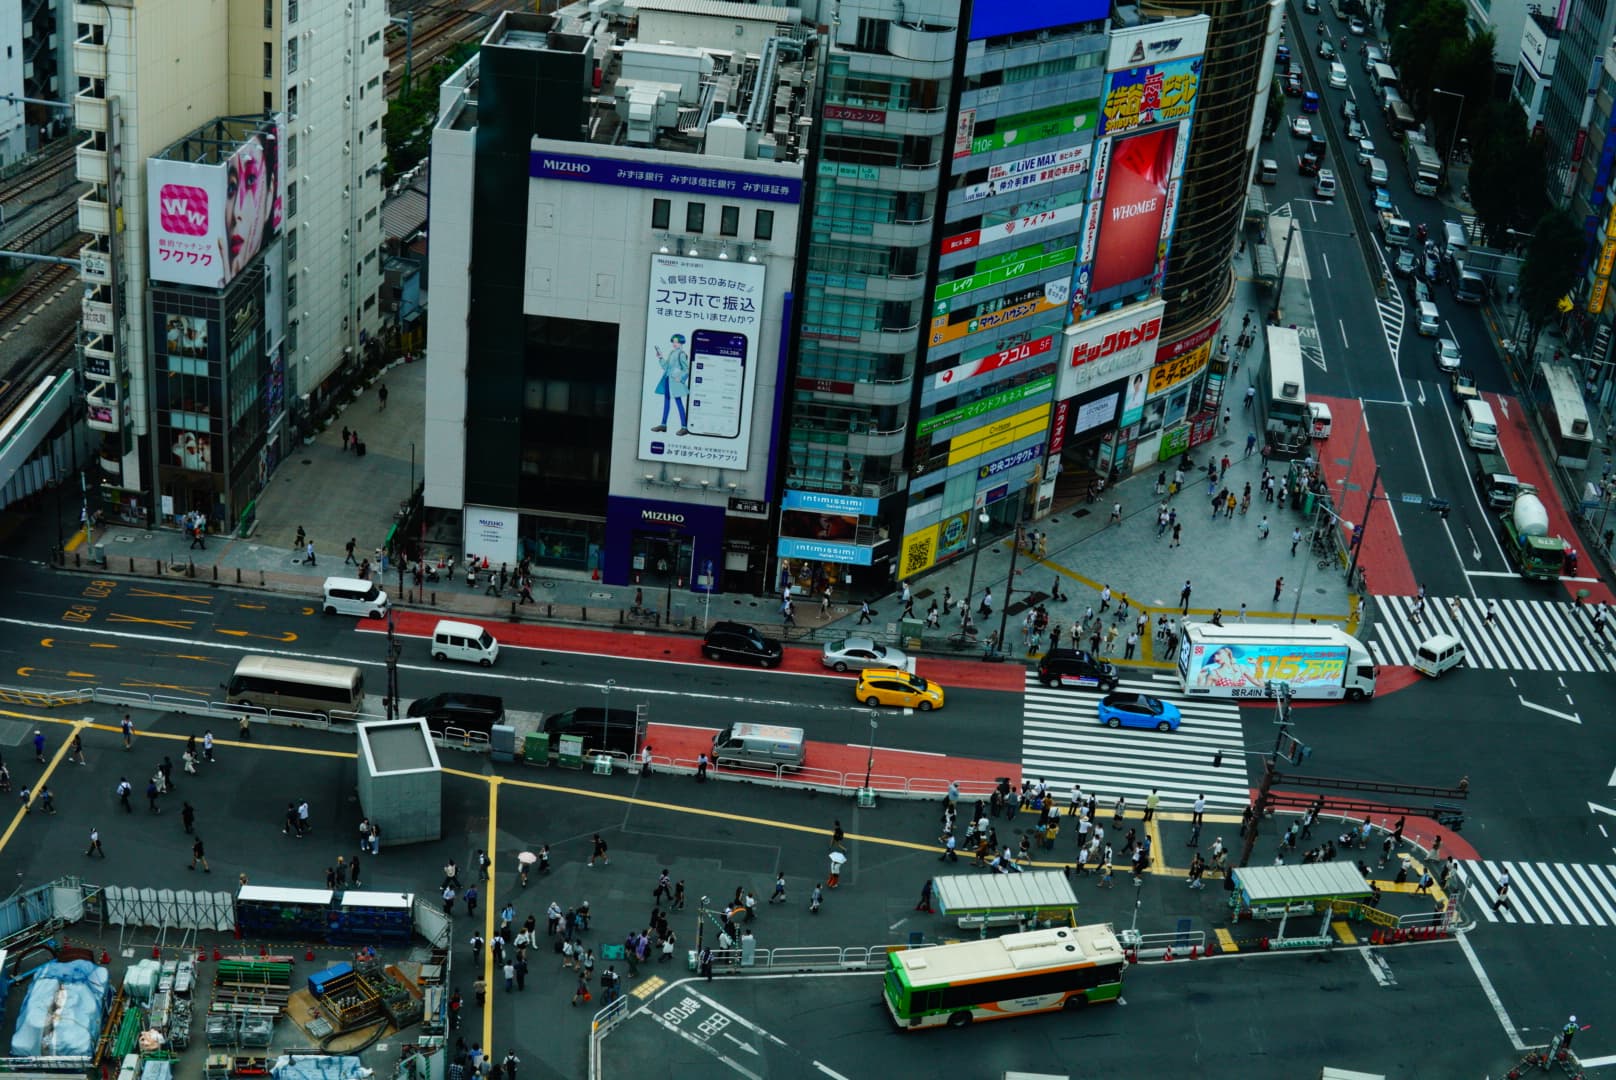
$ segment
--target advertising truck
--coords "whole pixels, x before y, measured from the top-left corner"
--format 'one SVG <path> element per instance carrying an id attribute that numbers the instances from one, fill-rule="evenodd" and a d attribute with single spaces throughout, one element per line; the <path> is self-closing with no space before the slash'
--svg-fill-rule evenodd
<path id="1" fill-rule="evenodd" d="M 1274 697 L 1273 684 L 1286 682 L 1297 700 L 1362 700 L 1374 695 L 1378 669 L 1363 643 L 1335 627 L 1312 624 L 1266 626 L 1245 624 L 1223 627 L 1204 622 L 1182 622 L 1177 668 L 1182 689 L 1186 694 L 1239 699 L 1261 699 Z"/>

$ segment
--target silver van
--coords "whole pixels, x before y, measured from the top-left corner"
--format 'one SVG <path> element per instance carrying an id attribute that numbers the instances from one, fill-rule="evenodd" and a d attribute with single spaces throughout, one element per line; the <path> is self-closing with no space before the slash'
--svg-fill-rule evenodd
<path id="1" fill-rule="evenodd" d="M 1380 46 L 1375 44 L 1366 45 L 1363 57 L 1363 67 L 1366 72 L 1372 71 L 1374 66 L 1385 62 L 1385 56 Z"/>
<path id="2" fill-rule="evenodd" d="M 453 660 L 476 663 L 488 668 L 496 661 L 499 654 L 499 643 L 485 628 L 473 624 L 441 619 L 434 628 L 430 655 L 437 661 Z"/>
<path id="3" fill-rule="evenodd" d="M 1463 226 L 1458 222 L 1446 219 L 1443 223 L 1443 255 L 1449 263 L 1461 263 L 1468 257 L 1467 237 Z"/>
<path id="4" fill-rule="evenodd" d="M 1466 400 L 1460 419 L 1461 428 L 1467 441 L 1471 447 L 1480 450 L 1494 450 L 1497 446 L 1497 427 L 1494 414 L 1487 402 L 1479 399 Z"/>
<path id="5" fill-rule="evenodd" d="M 721 731 L 713 738 L 712 759 L 717 764 L 734 764 L 763 768 L 799 768 L 803 763 L 805 754 L 804 729 L 769 724 L 751 723 L 736 723 L 727 731 Z"/>
<path id="6" fill-rule="evenodd" d="M 1386 163 L 1382 157 L 1370 157 L 1367 167 L 1367 171 L 1370 183 L 1375 186 L 1386 186 L 1388 182 L 1388 172 Z"/>
<path id="7" fill-rule="evenodd" d="M 390 607 L 389 596 L 374 582 L 351 578 L 329 577 L 324 581 L 322 610 L 324 614 L 344 614 L 375 618 L 385 617 Z"/>
<path id="8" fill-rule="evenodd" d="M 1411 666 L 1416 670 L 1432 678 L 1438 678 L 1447 670 L 1464 665 L 1466 661 L 1466 650 L 1464 644 L 1456 637 L 1446 634 L 1437 634 L 1418 644 Z"/>

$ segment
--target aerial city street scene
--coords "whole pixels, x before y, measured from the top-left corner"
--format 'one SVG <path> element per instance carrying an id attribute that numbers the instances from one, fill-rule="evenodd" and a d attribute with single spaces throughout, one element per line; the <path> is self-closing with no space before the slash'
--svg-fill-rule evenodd
<path id="1" fill-rule="evenodd" d="M 1585 0 L 1245 0 L 1153 6 L 1091 0 L 815 0 L 789 7 L 748 0 L 357 1 L 0 0 L 0 800 L 0 1080 L 382 1080 L 1187 1076 L 1266 1080 L 1616 1075 L 1616 717 L 1616 300 L 1616 6 Z"/>

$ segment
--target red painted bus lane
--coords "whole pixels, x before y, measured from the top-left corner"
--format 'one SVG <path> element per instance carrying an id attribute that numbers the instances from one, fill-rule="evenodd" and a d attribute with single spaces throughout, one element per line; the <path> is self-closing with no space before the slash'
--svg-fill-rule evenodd
<path id="1" fill-rule="evenodd" d="M 710 661 L 702 656 L 700 639 L 695 637 L 634 631 L 605 630 L 579 627 L 457 618 L 486 629 L 505 647 L 734 668 L 741 665 Z M 921 656 L 917 660 L 917 673 L 941 683 L 945 688 L 978 689 L 1021 693 L 1025 683 L 1025 667 L 1012 663 L 993 663 Z M 819 648 L 786 645 L 779 670 L 794 674 L 856 679 L 856 673 L 837 675 L 822 666 Z M 408 638 L 429 638 L 440 617 L 427 612 L 397 609 L 394 618 L 397 633 Z M 385 620 L 361 620 L 355 626 L 361 632 L 386 633 Z"/>

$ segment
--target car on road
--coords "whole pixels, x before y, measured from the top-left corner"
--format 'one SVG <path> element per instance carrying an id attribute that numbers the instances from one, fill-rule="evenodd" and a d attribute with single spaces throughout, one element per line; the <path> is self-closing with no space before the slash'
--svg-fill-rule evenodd
<path id="1" fill-rule="evenodd" d="M 1319 169 L 1314 185 L 1314 193 L 1317 198 L 1329 199 L 1334 197 L 1337 188 L 1336 177 L 1331 169 Z"/>
<path id="2" fill-rule="evenodd" d="M 1311 15 L 1319 13 L 1319 5 L 1318 0 L 1304 0 L 1304 12 Z"/>
<path id="3" fill-rule="evenodd" d="M 1312 131 L 1308 138 L 1308 149 L 1319 157 L 1321 162 L 1326 158 L 1328 150 L 1328 144 L 1322 124 Z"/>
<path id="4" fill-rule="evenodd" d="M 1376 156 L 1374 142 L 1366 137 L 1358 138 L 1356 153 L 1357 163 L 1361 166 L 1367 166 L 1370 160 Z M 1350 123 L 1356 124 L 1359 122 L 1355 120 Z"/>
<path id="5" fill-rule="evenodd" d="M 1297 157 L 1299 175 L 1316 176 L 1320 166 L 1318 156 L 1310 152 L 1305 152 Z"/>
<path id="6" fill-rule="evenodd" d="M 1416 309 L 1417 313 L 1417 328 L 1419 335 L 1435 337 L 1440 333 L 1440 314 L 1435 304 L 1429 300 L 1424 300 L 1419 302 Z"/>
<path id="7" fill-rule="evenodd" d="M 1112 693 L 1103 698 L 1097 705 L 1097 715 L 1101 723 L 1114 729 L 1123 727 L 1153 729 L 1164 733 L 1178 729 L 1182 719 L 1180 710 L 1173 704 L 1148 695 L 1135 693 Z"/>
<path id="8" fill-rule="evenodd" d="M 1308 91 L 1303 94 L 1302 111 L 1307 114 L 1315 114 L 1319 112 L 1321 102 L 1318 93 L 1312 91 Z"/>
<path id="9" fill-rule="evenodd" d="M 1296 138 L 1308 138 L 1312 132 L 1312 126 L 1310 120 L 1303 116 L 1295 116 L 1290 119 L 1290 131 Z"/>
<path id="10" fill-rule="evenodd" d="M 1434 347 L 1434 360 L 1439 369 L 1449 372 L 1457 371 L 1462 363 L 1460 348 L 1456 341 L 1450 338 L 1443 337 L 1438 340 Z"/>
<path id="11" fill-rule="evenodd" d="M 1393 267 L 1394 272 L 1397 276 L 1407 279 L 1412 279 L 1418 266 L 1418 256 L 1412 249 L 1405 247 L 1398 249 L 1397 257 Z"/>
<path id="12" fill-rule="evenodd" d="M 1466 369 L 1461 368 L 1453 371 L 1450 374 L 1452 396 L 1462 409 L 1465 402 L 1479 397 L 1480 393 L 1472 373 Z"/>
<path id="13" fill-rule="evenodd" d="M 1359 109 L 1354 99 L 1349 96 L 1343 99 L 1341 109 L 1341 114 L 1343 121 L 1348 122 L 1360 119 Z"/>
<path id="14" fill-rule="evenodd" d="M 1374 208 L 1377 212 L 1392 211 L 1392 201 L 1386 189 L 1377 185 L 1371 188 L 1371 201 Z"/>
<path id="15" fill-rule="evenodd" d="M 1440 259 L 1436 252 L 1429 248 L 1423 253 L 1422 270 L 1424 278 L 1433 284 L 1438 283 L 1441 272 L 1441 266 Z"/>
<path id="16" fill-rule="evenodd" d="M 737 622 L 721 621 L 713 625 L 706 633 L 702 647 L 702 653 L 710 659 L 752 663 L 757 663 L 764 667 L 779 666 L 783 657 L 783 646 L 779 639 L 765 637 L 756 627 Z"/>
<path id="17" fill-rule="evenodd" d="M 1347 71 L 1344 65 L 1338 61 L 1331 63 L 1329 71 L 1329 86 L 1334 89 L 1346 89 L 1348 85 Z"/>
<path id="18" fill-rule="evenodd" d="M 870 668 L 862 671 L 855 689 L 855 698 L 869 707 L 890 706 L 912 708 L 925 712 L 944 706 L 944 690 L 934 682 L 900 669 Z"/>
<path id="19" fill-rule="evenodd" d="M 1410 277 L 1410 287 L 1411 301 L 1414 306 L 1432 299 L 1430 289 L 1427 283 L 1416 275 Z"/>
<path id="20" fill-rule="evenodd" d="M 1055 648 L 1047 651 L 1040 661 L 1038 668 L 1039 681 L 1046 687 L 1060 686 L 1082 688 L 1094 687 L 1109 692 L 1114 691 L 1119 681 L 1118 671 L 1113 664 L 1096 658 L 1082 650 Z"/>
<path id="21" fill-rule="evenodd" d="M 1367 129 L 1359 118 L 1355 117 L 1345 122 L 1345 137 L 1350 142 L 1369 142 Z"/>
<path id="22" fill-rule="evenodd" d="M 1286 75 L 1284 86 L 1284 91 L 1287 96 L 1301 96 L 1303 91 L 1301 77 L 1298 72 L 1292 72 Z"/>
<path id="23" fill-rule="evenodd" d="M 1320 57 L 1326 59 L 1333 59 L 1336 55 L 1336 50 L 1332 42 L 1328 39 L 1322 39 L 1318 46 L 1317 52 Z"/>
<path id="24" fill-rule="evenodd" d="M 839 672 L 869 668 L 907 669 L 909 658 L 902 652 L 879 643 L 868 637 L 852 636 L 838 641 L 827 641 L 823 647 L 822 665 Z"/>
<path id="25" fill-rule="evenodd" d="M 1365 22 L 1361 18 L 1354 16 L 1348 21 L 1348 29 L 1350 33 L 1357 36 L 1361 36 L 1365 35 L 1367 28 Z"/>

